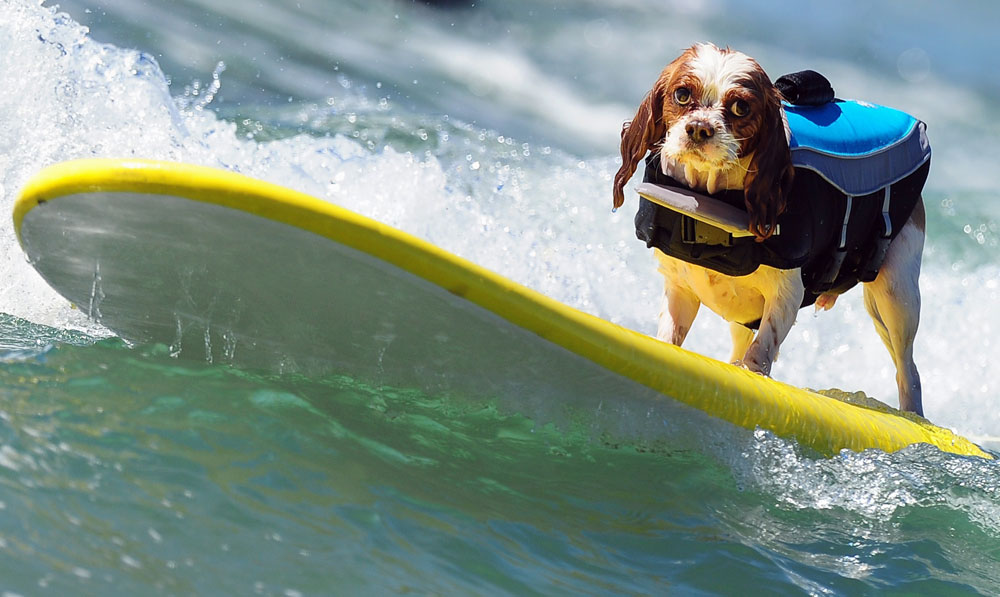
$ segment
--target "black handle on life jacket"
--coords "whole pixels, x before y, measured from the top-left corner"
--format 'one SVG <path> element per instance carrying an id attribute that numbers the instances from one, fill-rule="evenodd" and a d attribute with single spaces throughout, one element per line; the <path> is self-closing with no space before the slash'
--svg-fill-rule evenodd
<path id="1" fill-rule="evenodd" d="M 775 81 L 775 85 L 781 93 L 785 100 L 794 105 L 819 106 L 834 101 L 835 93 L 828 79 L 818 72 L 811 70 L 805 70 L 782 76 Z"/>

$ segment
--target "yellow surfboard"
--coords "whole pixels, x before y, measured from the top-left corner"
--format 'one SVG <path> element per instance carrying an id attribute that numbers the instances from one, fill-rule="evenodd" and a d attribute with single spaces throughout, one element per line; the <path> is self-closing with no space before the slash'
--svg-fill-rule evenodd
<path id="1" fill-rule="evenodd" d="M 226 171 L 184 164 L 136 160 L 82 160 L 55 165 L 40 172 L 25 188 L 14 207 L 14 227 L 29 261 L 53 288 L 88 315 L 132 343 L 165 343 L 174 354 L 242 366 L 317 374 L 337 372 L 396 386 L 488 397 L 571 395 L 613 403 L 628 397 L 677 402 L 747 429 L 762 428 L 825 453 L 875 448 L 890 452 L 921 441 L 953 453 L 991 457 L 972 442 L 922 419 L 889 409 L 851 404 L 788 385 L 673 346 L 574 309 L 407 234 L 308 195 Z"/>

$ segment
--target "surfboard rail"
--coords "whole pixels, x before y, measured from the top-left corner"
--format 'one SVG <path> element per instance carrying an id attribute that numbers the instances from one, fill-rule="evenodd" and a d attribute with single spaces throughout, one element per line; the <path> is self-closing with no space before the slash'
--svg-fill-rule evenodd
<path id="1" fill-rule="evenodd" d="M 154 197 L 165 195 L 232 209 L 305 230 L 400 268 L 614 373 L 713 416 L 748 429 L 762 428 L 831 456 L 844 449 L 856 451 L 875 449 L 891 452 L 916 443 L 928 443 L 950 453 L 992 458 L 990 454 L 965 438 L 918 417 L 839 401 L 680 348 L 572 308 L 416 237 L 307 194 L 228 171 L 189 164 L 135 159 L 90 159 L 60 163 L 40 171 L 25 187 L 14 205 L 14 228 L 21 246 L 23 225 L 40 205 L 65 197 L 91 193 L 134 193 Z"/>

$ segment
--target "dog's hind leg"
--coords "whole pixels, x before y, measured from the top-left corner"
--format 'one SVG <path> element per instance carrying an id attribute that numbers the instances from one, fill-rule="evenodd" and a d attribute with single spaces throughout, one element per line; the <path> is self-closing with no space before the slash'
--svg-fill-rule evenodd
<path id="1" fill-rule="evenodd" d="M 911 217 L 891 244 L 879 273 L 874 281 L 864 284 L 864 302 L 878 333 L 891 355 L 895 366 L 900 409 L 922 415 L 922 394 L 920 377 L 913 359 L 913 345 L 919 322 L 920 295 L 918 282 L 924 238 L 924 209 L 922 203 L 918 203 Z"/>
<path id="2" fill-rule="evenodd" d="M 730 358 L 730 363 L 739 364 L 743 359 L 748 349 L 754 338 L 754 330 L 740 323 L 729 322 L 733 348 Z"/>

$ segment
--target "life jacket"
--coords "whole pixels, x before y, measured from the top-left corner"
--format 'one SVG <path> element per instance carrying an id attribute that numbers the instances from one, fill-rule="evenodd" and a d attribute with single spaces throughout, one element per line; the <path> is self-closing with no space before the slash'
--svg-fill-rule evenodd
<path id="1" fill-rule="evenodd" d="M 905 224 L 919 199 L 929 171 L 931 151 L 923 122 L 898 110 L 862 102 L 835 99 L 826 79 L 810 70 L 783 77 L 776 82 L 785 98 L 800 102 L 783 104 L 791 132 L 790 149 L 795 172 L 793 185 L 786 200 L 787 210 L 777 218 L 779 233 L 759 243 L 751 236 L 737 236 L 641 197 L 635 220 L 637 238 L 673 257 L 731 276 L 747 276 L 763 264 L 780 269 L 800 268 L 805 291 L 802 307 L 812 305 L 821 293 L 842 293 L 859 283 L 875 280 L 889 245 Z M 644 182 L 673 187 L 684 186 L 662 173 L 658 151 L 647 156 Z M 743 190 L 720 192 L 710 196 L 746 212 Z M 796 89 L 788 89 L 789 78 L 803 80 L 807 83 Z"/>

